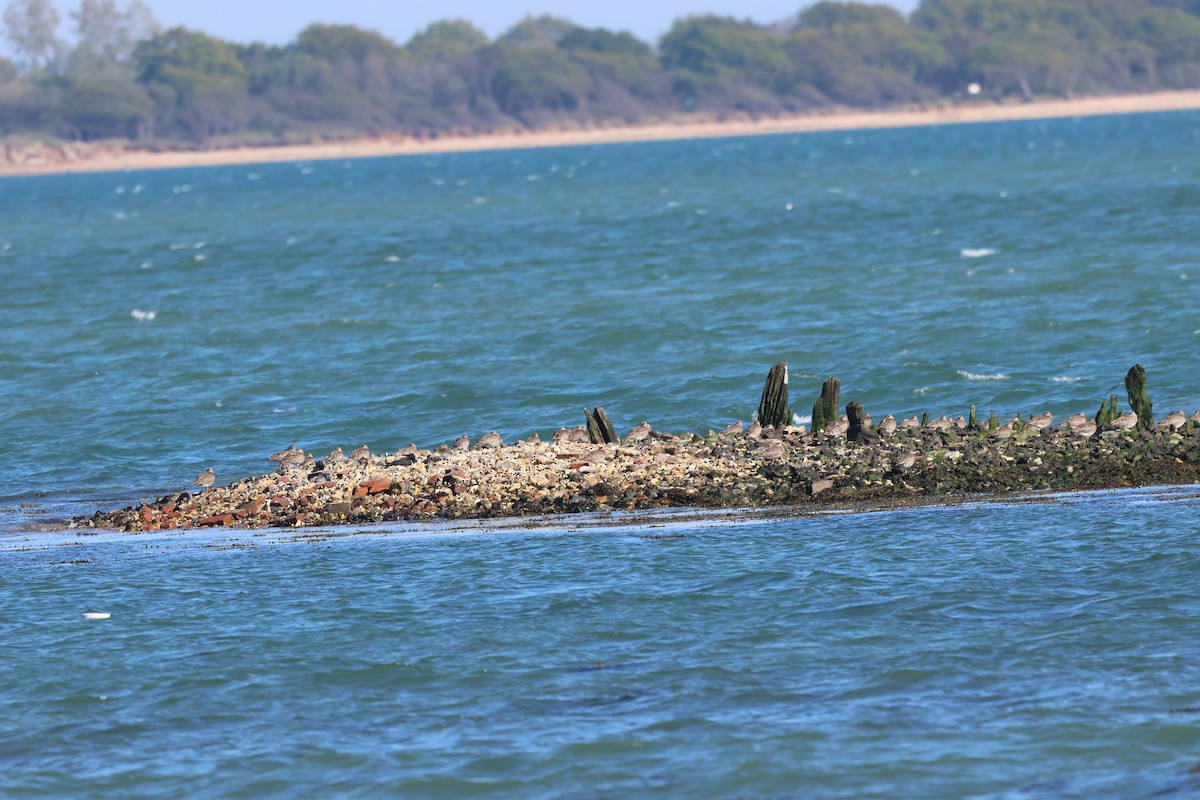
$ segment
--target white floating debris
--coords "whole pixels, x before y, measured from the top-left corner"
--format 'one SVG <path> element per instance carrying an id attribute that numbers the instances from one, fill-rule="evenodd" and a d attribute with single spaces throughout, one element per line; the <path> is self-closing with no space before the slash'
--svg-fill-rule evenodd
<path id="1" fill-rule="evenodd" d="M 147 311 L 138 309 L 133 309 L 131 313 L 132 318 L 138 321 L 151 321 L 155 319 L 158 311 L 152 310 Z"/>
<path id="2" fill-rule="evenodd" d="M 82 614 L 85 619 L 94 620 L 105 620 L 110 618 L 112 614 L 105 612 L 86 612 Z"/>
<path id="3" fill-rule="evenodd" d="M 960 256 L 967 258 L 980 258 L 996 254 L 998 252 L 996 249 L 988 248 L 965 248 L 960 251 Z"/>
<path id="4" fill-rule="evenodd" d="M 982 89 L 981 85 L 979 83 L 971 82 L 967 88 L 968 94 L 973 95 L 977 95 L 981 93 Z"/>

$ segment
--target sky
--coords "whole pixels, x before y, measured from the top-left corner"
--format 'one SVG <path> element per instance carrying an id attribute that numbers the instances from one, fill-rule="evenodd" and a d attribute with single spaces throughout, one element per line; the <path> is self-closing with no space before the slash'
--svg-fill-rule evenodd
<path id="1" fill-rule="evenodd" d="M 341 0 L 335 3 L 305 0 L 144 0 L 164 27 L 184 26 L 230 41 L 287 44 L 305 27 L 313 22 L 350 24 L 377 31 L 401 45 L 432 22 L 459 18 L 469 20 L 493 39 L 527 15 L 553 14 L 584 26 L 628 31 L 652 45 L 678 18 L 692 14 L 713 13 L 767 24 L 791 17 L 814 0 L 607 0 L 603 2 L 520 0 L 428 0 L 389 2 L 382 0 Z M 909 14 L 919 0 L 878 0 Z M 79 0 L 54 0 L 65 22 Z M 125 7 L 127 0 L 118 0 L 118 6 Z"/>

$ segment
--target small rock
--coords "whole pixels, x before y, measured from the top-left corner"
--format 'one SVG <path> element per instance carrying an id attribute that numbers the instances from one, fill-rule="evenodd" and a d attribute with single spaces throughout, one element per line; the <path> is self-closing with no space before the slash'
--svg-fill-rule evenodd
<path id="1" fill-rule="evenodd" d="M 816 496 L 823 492 L 833 489 L 834 485 L 834 480 L 827 478 L 811 482 L 810 487 L 810 496 Z"/>

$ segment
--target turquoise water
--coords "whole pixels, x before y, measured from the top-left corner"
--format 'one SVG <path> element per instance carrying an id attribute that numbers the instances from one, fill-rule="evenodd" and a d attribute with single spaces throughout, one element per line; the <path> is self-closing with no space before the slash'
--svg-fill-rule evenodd
<path id="1" fill-rule="evenodd" d="M 1189 490 L 1090 494 L 1046 504 L 986 505 L 791 519 L 706 518 L 611 527 L 553 519 L 536 528 L 346 529 L 295 542 L 280 534 L 79 537 L 53 531 L 62 515 L 181 489 L 209 465 L 222 483 L 272 467 L 264 456 L 293 442 L 315 452 L 367 443 L 376 451 L 498 430 L 507 439 L 580 423 L 584 405 L 604 405 L 620 430 L 648 418 L 660 430 L 704 430 L 751 418 L 767 368 L 788 358 L 794 409 L 803 417 L 828 374 L 876 415 L 1095 411 L 1135 361 L 1146 365 L 1156 412 L 1199 409 L 1200 114 L 1192 113 L 207 169 L 0 179 L 0 455 L 0 795 L 663 797 L 1141 797 L 1163 792 L 1200 795 L 1199 674 L 1197 499 Z"/>

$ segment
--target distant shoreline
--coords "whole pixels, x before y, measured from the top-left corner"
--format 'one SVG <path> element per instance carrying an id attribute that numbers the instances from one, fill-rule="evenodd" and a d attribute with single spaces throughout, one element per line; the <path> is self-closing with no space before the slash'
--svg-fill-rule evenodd
<path id="1" fill-rule="evenodd" d="M 770 119 L 698 122 L 683 120 L 602 128 L 526 131 L 422 139 L 396 136 L 307 144 L 161 152 L 133 149 L 114 143 L 62 143 L 0 144 L 0 177 L 34 175 L 107 172 L 379 157 L 387 156 L 728 137 L 844 130 L 854 130 L 1190 110 L 1200 109 L 1200 89 L 1140 94 L 1049 100 L 1018 104 L 964 103 L 933 108 L 874 111 L 844 110 Z"/>

